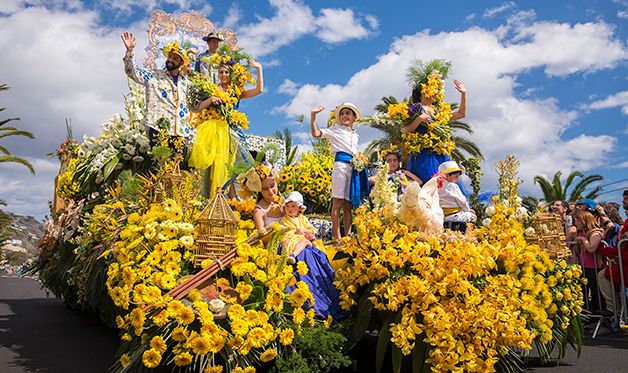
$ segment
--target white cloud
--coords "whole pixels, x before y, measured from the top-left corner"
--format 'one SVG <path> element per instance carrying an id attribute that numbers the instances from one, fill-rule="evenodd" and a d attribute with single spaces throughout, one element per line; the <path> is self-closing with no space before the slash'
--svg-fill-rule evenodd
<path id="1" fill-rule="evenodd" d="M 628 11 L 626 10 L 620 10 L 622 11 L 617 11 L 617 17 L 623 19 L 628 19 Z"/>
<path id="2" fill-rule="evenodd" d="M 133 8 L 138 9 L 142 9 L 148 11 L 165 6 L 166 5 L 175 6 L 181 10 L 186 10 L 191 8 L 195 5 L 201 4 L 203 2 L 192 0 L 106 0 L 105 3 L 113 9 L 125 11 L 131 11 Z M 211 6 L 210 8 L 204 10 L 211 10 Z"/>
<path id="3" fill-rule="evenodd" d="M 351 9 L 336 9 L 326 8 L 321 10 L 321 15 L 317 17 L 309 6 L 299 1 L 287 0 L 269 0 L 271 6 L 277 12 L 270 18 L 259 17 L 258 22 L 242 26 L 237 30 L 240 45 L 257 56 L 267 55 L 307 34 L 313 34 L 325 42 L 330 43 L 337 43 L 356 38 L 360 39 L 368 36 L 377 28 L 378 22 L 374 16 L 368 15 L 363 18 L 371 29 L 365 28 L 362 24 L 362 20 L 356 17 Z M 343 15 L 346 18 L 340 19 Z"/>
<path id="4" fill-rule="evenodd" d="M 291 95 L 295 95 L 297 92 L 297 84 L 291 80 L 286 78 L 278 88 L 278 92 Z"/>
<path id="5" fill-rule="evenodd" d="M 452 61 L 454 68 L 451 78 L 461 79 L 468 88 L 468 121 L 476 133 L 470 138 L 481 147 L 487 159 L 484 165 L 489 183 L 497 179 L 492 171 L 494 162 L 512 152 L 521 160 L 521 177 L 529 181 L 534 175 L 543 173 L 552 174 L 557 170 L 568 170 L 574 168 L 585 170 L 602 165 L 617 141 L 609 136 L 579 136 L 568 140 L 562 137 L 566 129 L 573 125 L 576 116 L 574 112 L 562 110 L 555 99 L 536 100 L 516 97 L 514 90 L 518 74 L 533 68 L 543 67 L 547 75 L 563 76 L 577 72 L 588 72 L 612 67 L 628 58 L 628 50 L 623 42 L 616 39 L 609 24 L 599 22 L 573 25 L 548 22 L 540 22 L 520 27 L 515 36 L 518 41 L 501 39 L 494 31 L 475 28 L 460 32 L 442 32 L 434 35 L 427 31 L 401 37 L 394 41 L 388 53 L 379 56 L 376 63 L 357 72 L 345 82 L 322 85 L 305 82 L 291 82 L 290 87 L 297 91 L 289 101 L 274 109 L 289 116 L 307 113 L 316 104 L 323 104 L 330 108 L 342 101 L 355 102 L 364 114 L 369 114 L 382 96 L 408 97 L 410 91 L 403 73 L 414 59 L 444 58 Z M 359 127 L 362 146 L 381 134 L 371 128 Z M 445 92 L 452 102 L 458 101 L 459 96 L 449 81 Z M 569 45 L 571 48 L 556 48 L 557 45 Z"/>
<path id="6" fill-rule="evenodd" d="M 588 109 L 597 110 L 617 107 L 621 107 L 622 113 L 628 115 L 628 90 L 627 90 L 609 96 L 604 99 L 592 102 L 588 105 Z"/>
<path id="7" fill-rule="evenodd" d="M 628 168 L 628 161 L 625 161 L 621 163 L 616 166 L 616 167 L 620 169 L 624 168 Z"/>
<path id="8" fill-rule="evenodd" d="M 12 138 L 3 142 L 14 154 L 32 160 L 37 175 L 32 176 L 20 165 L 1 166 L 0 197 L 9 203 L 8 210 L 40 217 L 47 212 L 47 201 L 52 198 L 52 181 L 58 169 L 56 162 L 45 159 L 45 154 L 54 151 L 65 138 L 65 118 L 72 117 L 74 137 L 81 139 L 84 134 L 97 135 L 100 131 L 100 125 L 106 121 L 115 113 L 123 110 L 122 97 L 128 90 L 122 62 L 124 48 L 120 36 L 123 30 L 97 26 L 99 16 L 96 12 L 53 10 L 40 7 L 27 7 L 0 18 L 2 29 L 0 36 L 0 48 L 14 51 L 17 57 L 0 59 L 0 69 L 8 73 L 3 75 L 3 82 L 12 88 L 0 94 L 1 106 L 7 108 L 0 117 L 20 117 L 21 121 L 14 123 L 20 128 L 31 132 L 36 136 L 35 140 Z M 142 19 L 141 24 L 128 28 L 137 36 L 136 61 L 140 65 L 144 56 L 142 46 L 147 45 L 146 34 L 143 30 L 147 21 Z M 5 185 L 17 185 L 17 189 L 8 189 Z"/>
<path id="9" fill-rule="evenodd" d="M 366 37 L 370 34 L 370 30 L 364 27 L 359 19 L 357 19 L 351 9 L 335 9 L 325 8 L 320 11 L 321 15 L 316 19 L 315 23 L 318 27 L 317 37 L 322 40 L 328 43 L 338 43 L 353 39 L 360 39 Z M 370 19 L 370 24 L 376 24 L 377 20 L 371 16 Z"/>
<path id="10" fill-rule="evenodd" d="M 271 7 L 276 9 L 276 13 L 270 18 L 260 18 L 258 22 L 240 27 L 238 30 L 239 44 L 254 55 L 261 56 L 271 53 L 275 51 L 282 46 L 290 43 L 307 33 L 313 32 L 316 28 L 314 24 L 314 16 L 311 9 L 302 3 L 290 0 L 269 0 Z"/>
<path id="11" fill-rule="evenodd" d="M 232 28 L 240 21 L 241 17 L 241 11 L 238 5 L 234 3 L 229 7 L 228 12 L 222 24 L 223 29 L 224 28 Z"/>
<path id="12" fill-rule="evenodd" d="M 484 11 L 483 17 L 488 18 L 494 17 L 498 14 L 510 9 L 517 6 L 516 5 L 513 1 L 508 1 L 503 3 L 500 6 L 492 8 L 489 8 Z"/>
<path id="13" fill-rule="evenodd" d="M 472 13 L 470 14 L 465 17 L 465 21 L 469 22 L 475 19 L 476 15 L 476 13 Z"/>

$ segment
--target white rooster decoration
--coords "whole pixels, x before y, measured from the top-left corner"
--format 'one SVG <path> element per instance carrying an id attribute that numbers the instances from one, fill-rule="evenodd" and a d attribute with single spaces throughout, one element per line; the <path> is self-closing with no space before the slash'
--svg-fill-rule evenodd
<path id="1" fill-rule="evenodd" d="M 442 176 L 440 175 L 430 179 L 422 188 L 415 182 L 410 183 L 401 197 L 401 206 L 398 212 L 398 218 L 404 223 L 409 226 L 427 233 L 439 234 L 443 232 L 444 214 L 439 202 L 438 190 L 442 185 Z"/>

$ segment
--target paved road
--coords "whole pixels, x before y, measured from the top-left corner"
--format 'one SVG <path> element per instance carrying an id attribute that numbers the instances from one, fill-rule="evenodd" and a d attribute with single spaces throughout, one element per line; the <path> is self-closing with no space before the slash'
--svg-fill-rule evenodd
<path id="1" fill-rule="evenodd" d="M 113 362 L 113 357 L 118 346 L 117 332 L 101 324 L 95 315 L 71 311 L 60 300 L 47 296 L 37 281 L 30 279 L 4 278 L 0 279 L 0 373 L 43 372 L 105 372 Z M 628 336 L 600 337 L 594 341 L 588 340 L 579 359 L 571 350 L 558 367 L 541 367 L 533 360 L 528 363 L 529 370 L 537 372 L 628 372 Z"/>

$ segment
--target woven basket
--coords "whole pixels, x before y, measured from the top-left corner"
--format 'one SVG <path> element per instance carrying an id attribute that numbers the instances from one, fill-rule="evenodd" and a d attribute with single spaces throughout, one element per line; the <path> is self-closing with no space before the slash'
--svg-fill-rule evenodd
<path id="1" fill-rule="evenodd" d="M 212 199 L 202 212 L 197 220 L 196 225 L 197 237 L 195 241 L 194 256 L 194 262 L 195 266 L 200 267 L 202 261 L 206 259 L 210 259 L 214 260 L 219 258 L 235 247 L 235 237 L 237 230 L 238 220 L 222 194 L 219 191 Z"/>
<path id="2" fill-rule="evenodd" d="M 552 259 L 561 259 L 571 256 L 571 251 L 567 248 L 563 225 L 563 223 L 559 215 L 546 213 L 542 213 L 533 217 L 531 225 L 534 229 L 537 235 L 527 239 L 528 243 L 538 245 L 540 248 L 548 253 Z"/>

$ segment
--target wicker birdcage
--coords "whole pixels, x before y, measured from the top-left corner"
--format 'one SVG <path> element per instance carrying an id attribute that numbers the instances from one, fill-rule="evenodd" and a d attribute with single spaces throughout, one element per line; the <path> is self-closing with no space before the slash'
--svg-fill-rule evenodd
<path id="1" fill-rule="evenodd" d="M 571 256 L 571 252 L 567 247 L 563 224 L 562 220 L 559 215 L 548 213 L 542 213 L 534 216 L 532 220 L 531 225 L 535 232 L 535 236 L 530 237 L 526 240 L 531 244 L 537 244 L 540 248 L 548 253 L 552 259 L 560 259 Z"/>
<path id="2" fill-rule="evenodd" d="M 164 171 L 159 181 L 155 187 L 155 193 L 159 202 L 167 198 L 169 194 L 172 194 L 175 187 L 179 186 L 182 182 L 185 176 L 181 172 L 179 163 L 180 162 L 176 161 L 171 164 L 169 168 Z"/>
<path id="3" fill-rule="evenodd" d="M 219 190 L 203 211 L 197 220 L 196 230 L 197 234 L 194 256 L 194 260 L 195 266 L 199 267 L 202 261 L 206 259 L 215 259 L 219 258 L 235 247 L 235 237 L 237 230 L 238 220 L 222 194 Z"/>

